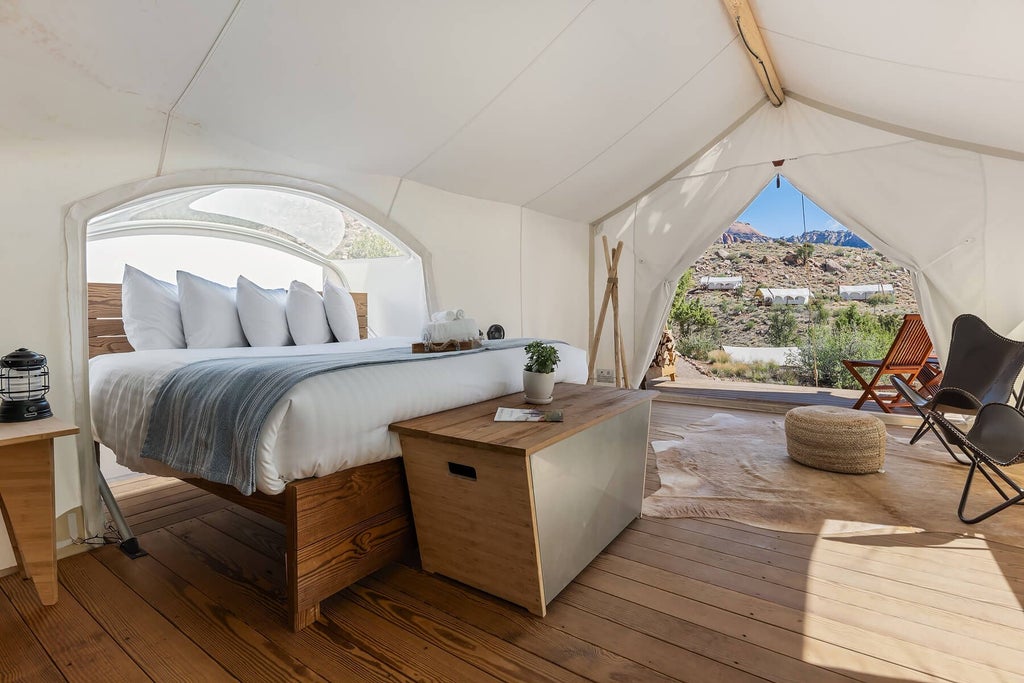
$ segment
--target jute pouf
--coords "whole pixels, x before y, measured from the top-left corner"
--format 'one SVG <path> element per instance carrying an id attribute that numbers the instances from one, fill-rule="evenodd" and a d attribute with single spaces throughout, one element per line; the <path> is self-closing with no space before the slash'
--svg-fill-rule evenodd
<path id="1" fill-rule="evenodd" d="M 866 413 L 851 409 L 827 406 L 804 406 L 787 411 L 785 418 L 785 431 L 789 456 L 797 462 L 818 469 L 841 473 L 862 474 L 878 472 L 884 464 L 886 432 L 884 425 L 878 418 Z"/>

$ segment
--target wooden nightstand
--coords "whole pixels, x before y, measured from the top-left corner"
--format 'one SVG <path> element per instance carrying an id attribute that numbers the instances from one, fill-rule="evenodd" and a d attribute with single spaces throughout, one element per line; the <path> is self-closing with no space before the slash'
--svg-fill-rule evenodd
<path id="1" fill-rule="evenodd" d="M 43 605 L 56 604 L 58 587 L 56 561 L 53 443 L 54 438 L 79 433 L 79 428 L 54 418 L 12 423 L 0 423 L 0 506 L 17 561 L 25 576 L 32 579 Z"/>

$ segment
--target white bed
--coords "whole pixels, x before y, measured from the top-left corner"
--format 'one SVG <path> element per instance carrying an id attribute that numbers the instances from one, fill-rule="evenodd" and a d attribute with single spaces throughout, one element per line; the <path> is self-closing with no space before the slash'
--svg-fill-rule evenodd
<path id="1" fill-rule="evenodd" d="M 521 390 L 525 351 L 519 348 L 434 358 L 420 362 L 358 367 L 316 376 L 299 383 L 278 402 L 261 431 L 257 461 L 256 490 L 271 496 L 282 492 L 289 481 L 319 476 L 401 455 L 398 440 L 387 428 L 393 422 L 494 398 Z M 90 360 L 90 395 L 94 438 L 114 452 L 119 463 L 135 471 L 168 476 L 185 476 L 154 460 L 139 457 L 146 431 L 149 412 L 162 381 L 171 371 L 190 362 L 215 358 L 294 355 L 346 354 L 383 348 L 408 347 L 413 340 L 406 338 L 379 338 L 311 346 L 216 349 L 182 349 L 105 354 Z M 585 350 L 557 343 L 561 360 L 555 371 L 557 382 L 585 383 L 588 377 Z"/>

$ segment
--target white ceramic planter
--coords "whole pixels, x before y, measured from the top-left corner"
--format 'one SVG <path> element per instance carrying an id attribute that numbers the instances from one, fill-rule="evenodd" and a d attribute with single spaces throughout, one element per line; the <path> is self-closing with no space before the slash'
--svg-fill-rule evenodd
<path id="1" fill-rule="evenodd" d="M 553 390 L 555 382 L 555 373 L 537 373 L 523 370 L 523 382 L 526 403 L 537 404 L 549 404 L 553 399 Z"/>

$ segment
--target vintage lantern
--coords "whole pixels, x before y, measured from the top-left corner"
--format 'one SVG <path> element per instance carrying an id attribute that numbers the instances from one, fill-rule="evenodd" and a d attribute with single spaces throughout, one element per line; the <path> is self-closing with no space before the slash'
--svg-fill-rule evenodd
<path id="1" fill-rule="evenodd" d="M 45 397 L 49 389 L 49 374 L 45 356 L 23 348 L 19 348 L 0 359 L 0 422 L 17 422 L 52 417 L 51 407 Z"/>

